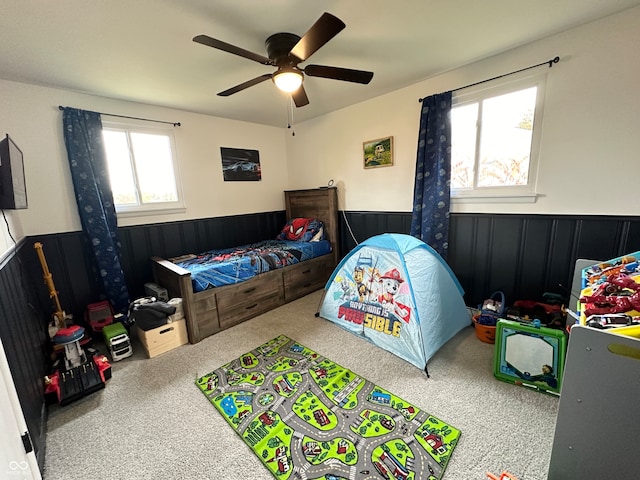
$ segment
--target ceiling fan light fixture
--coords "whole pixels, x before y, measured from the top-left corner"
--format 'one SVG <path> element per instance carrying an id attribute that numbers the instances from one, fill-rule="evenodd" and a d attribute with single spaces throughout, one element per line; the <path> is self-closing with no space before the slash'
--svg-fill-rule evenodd
<path id="1" fill-rule="evenodd" d="M 290 95 L 296 107 L 302 107 L 310 103 L 302 83 L 305 76 L 331 79 L 362 84 L 368 84 L 373 76 L 373 72 L 323 65 L 307 65 L 303 67 L 298 67 L 299 63 L 306 62 L 310 56 L 337 35 L 346 26 L 343 22 L 332 14 L 325 12 L 320 17 L 302 37 L 293 33 L 281 32 L 270 35 L 265 42 L 266 56 L 249 51 L 242 48 L 205 35 L 198 35 L 193 38 L 194 42 L 226 52 L 268 66 L 276 67 L 276 71 L 272 73 L 266 73 L 218 93 L 218 96 L 227 97 L 259 84 L 271 78 L 278 89 Z"/>
<path id="2" fill-rule="evenodd" d="M 298 69 L 280 68 L 277 72 L 273 74 L 272 79 L 277 88 L 284 92 L 290 93 L 296 91 L 301 86 L 303 79 L 303 74 Z"/>

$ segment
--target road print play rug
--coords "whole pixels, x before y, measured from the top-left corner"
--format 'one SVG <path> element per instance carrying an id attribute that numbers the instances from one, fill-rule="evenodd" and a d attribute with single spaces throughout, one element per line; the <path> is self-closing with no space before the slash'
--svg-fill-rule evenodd
<path id="1" fill-rule="evenodd" d="M 460 431 L 419 408 L 287 337 L 281 335 L 196 380 L 196 384 L 215 407 L 277 479 L 316 480 L 378 479 L 435 480 L 441 478 L 460 436 Z"/>

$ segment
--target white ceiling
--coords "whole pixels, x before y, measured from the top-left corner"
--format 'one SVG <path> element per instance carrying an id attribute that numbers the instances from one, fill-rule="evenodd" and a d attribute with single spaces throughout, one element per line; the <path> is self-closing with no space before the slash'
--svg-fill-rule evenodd
<path id="1" fill-rule="evenodd" d="M 294 110 L 296 123 L 405 87 L 435 75 L 640 4 L 639 0 L 414 0 L 183 0 L 4 0 L 0 16 L 0 78 L 276 126 L 285 126 L 290 102 L 269 80 L 226 98 L 215 94 L 275 68 L 192 42 L 194 36 L 204 34 L 265 56 L 264 40 L 275 32 L 289 32 L 303 35 L 325 10 L 346 22 L 346 28 L 302 64 L 319 64 L 373 71 L 375 76 L 368 86 L 320 78 L 305 77 L 305 88 L 311 104 Z"/>

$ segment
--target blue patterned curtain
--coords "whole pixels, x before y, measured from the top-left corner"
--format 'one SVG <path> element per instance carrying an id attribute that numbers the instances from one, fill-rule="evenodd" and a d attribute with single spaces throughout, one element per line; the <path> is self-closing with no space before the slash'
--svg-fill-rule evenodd
<path id="1" fill-rule="evenodd" d="M 422 101 L 415 179 L 412 222 L 410 234 L 420 239 L 429 245 L 440 254 L 443 259 L 447 258 L 449 222 L 451 161 L 451 126 L 450 117 L 452 92 L 446 92 L 426 98 Z"/>
<path id="2" fill-rule="evenodd" d="M 94 258 L 98 284 L 103 286 L 105 297 L 110 301 L 116 312 L 126 313 L 129 305 L 129 296 L 123 271 L 121 266 L 120 245 L 117 233 L 117 219 L 108 174 L 108 170 L 103 142 L 101 118 L 99 113 L 69 108 L 63 108 L 64 136 L 81 224 Z"/>

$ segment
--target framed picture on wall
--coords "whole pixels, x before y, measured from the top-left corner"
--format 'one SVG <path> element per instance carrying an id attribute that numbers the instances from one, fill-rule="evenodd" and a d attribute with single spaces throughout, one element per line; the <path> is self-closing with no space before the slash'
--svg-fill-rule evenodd
<path id="1" fill-rule="evenodd" d="M 363 142 L 363 164 L 365 169 L 388 166 L 392 166 L 394 162 L 393 153 L 393 136 L 386 137 Z"/>
<path id="2" fill-rule="evenodd" d="M 221 152 L 223 176 L 224 181 L 261 181 L 261 169 L 259 156 L 259 152 L 256 150 L 220 147 Z"/>

